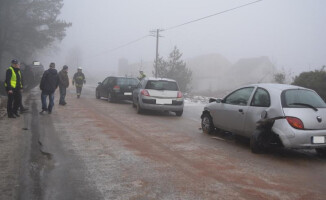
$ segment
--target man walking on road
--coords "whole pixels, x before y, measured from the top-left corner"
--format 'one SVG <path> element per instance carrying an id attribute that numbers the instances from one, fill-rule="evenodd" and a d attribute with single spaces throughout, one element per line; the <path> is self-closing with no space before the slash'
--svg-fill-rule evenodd
<path id="1" fill-rule="evenodd" d="M 55 63 L 51 63 L 50 66 L 50 68 L 44 72 L 40 83 L 40 88 L 42 91 L 41 95 L 42 107 L 42 111 L 39 113 L 42 114 L 47 110 L 50 115 L 52 112 L 52 111 L 54 104 L 54 93 L 57 88 L 59 84 L 59 79 L 57 71 L 55 68 Z M 49 105 L 47 105 L 47 96 L 49 96 Z"/>
<path id="2" fill-rule="evenodd" d="M 8 96 L 7 109 L 8 117 L 11 118 L 15 118 L 20 116 L 18 113 L 18 108 L 20 107 L 22 95 L 21 96 L 21 91 L 23 87 L 22 84 L 22 78 L 20 70 L 20 68 L 18 60 L 14 59 L 11 62 L 11 66 L 8 68 L 6 72 L 6 76 L 5 85 Z"/>
<path id="3" fill-rule="evenodd" d="M 72 84 L 74 85 L 75 83 L 76 88 L 77 98 L 80 98 L 81 93 L 83 85 L 84 84 L 86 83 L 85 76 L 82 72 L 82 68 L 80 67 L 78 67 L 77 72 L 74 74 Z"/>
<path id="4" fill-rule="evenodd" d="M 66 92 L 66 90 L 69 86 L 68 68 L 68 66 L 66 65 L 64 65 L 62 70 L 59 73 L 59 82 L 60 98 L 59 105 L 65 105 L 67 104 L 65 100 Z"/>

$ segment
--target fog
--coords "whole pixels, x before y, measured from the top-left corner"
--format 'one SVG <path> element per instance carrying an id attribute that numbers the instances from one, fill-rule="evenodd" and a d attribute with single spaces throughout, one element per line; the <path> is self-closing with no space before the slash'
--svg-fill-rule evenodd
<path id="1" fill-rule="evenodd" d="M 235 64 L 243 58 L 255 58 L 264 57 L 268 58 L 278 71 L 283 71 L 292 76 L 296 75 L 303 71 L 318 69 L 326 63 L 326 15 L 325 11 L 326 1 L 320 0 L 263 0 L 263 1 L 174 29 L 161 32 L 159 51 L 160 56 L 167 57 L 176 45 L 183 54 L 183 59 L 187 61 L 199 56 L 216 54 L 225 57 L 231 64 Z M 83 67 L 85 72 L 94 75 L 100 75 L 95 78 L 101 79 L 110 74 L 117 74 L 119 58 L 126 58 L 130 64 L 144 62 L 153 62 L 155 58 L 155 37 L 147 37 L 139 41 L 113 51 L 112 50 L 148 34 L 152 29 L 164 29 L 206 16 L 252 2 L 248 0 L 148 0 L 65 0 L 60 18 L 74 24 L 68 29 L 66 38 L 50 50 L 39 55 L 40 59 L 46 67 L 50 61 L 56 62 L 59 67 L 65 64 L 69 64 L 73 72 L 77 65 Z"/>

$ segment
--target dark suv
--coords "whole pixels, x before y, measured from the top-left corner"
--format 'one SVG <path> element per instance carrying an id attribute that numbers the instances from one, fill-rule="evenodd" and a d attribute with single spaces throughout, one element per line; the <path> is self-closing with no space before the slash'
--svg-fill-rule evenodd
<path id="1" fill-rule="evenodd" d="M 122 77 L 111 76 L 106 78 L 105 78 L 103 82 L 99 82 L 98 85 L 96 89 L 96 98 L 99 99 L 103 97 L 107 98 L 109 102 L 112 102 L 118 100 L 131 100 L 132 98 L 132 92 L 137 86 L 139 82 L 138 78 Z"/>

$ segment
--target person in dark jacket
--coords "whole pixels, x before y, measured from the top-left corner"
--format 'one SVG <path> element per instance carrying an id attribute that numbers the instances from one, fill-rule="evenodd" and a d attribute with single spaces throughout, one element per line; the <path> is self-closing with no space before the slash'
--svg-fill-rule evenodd
<path id="1" fill-rule="evenodd" d="M 59 79 L 57 71 L 55 68 L 55 63 L 51 63 L 50 66 L 50 68 L 44 72 L 40 83 L 40 88 L 42 92 L 41 94 L 42 106 L 42 111 L 39 113 L 42 114 L 46 111 L 50 114 L 52 113 L 52 111 L 54 104 L 54 93 L 57 88 L 59 84 Z M 49 96 L 49 105 L 47 105 L 47 100 L 46 102 L 47 96 Z"/>
<path id="2" fill-rule="evenodd" d="M 87 83 L 86 82 L 85 76 L 83 72 L 82 73 L 82 68 L 80 67 L 78 67 L 77 72 L 74 74 L 72 82 L 73 86 L 75 83 L 76 88 L 77 98 L 81 98 L 80 97 L 82 90 L 83 84 Z"/>
<path id="3" fill-rule="evenodd" d="M 23 87 L 22 84 L 22 78 L 20 70 L 20 66 L 18 60 L 14 59 L 11 62 L 11 66 L 7 69 L 6 74 L 5 87 L 8 95 L 7 108 L 8 117 L 10 118 L 14 118 L 19 117 L 18 110 L 20 106 L 22 100 L 20 99 L 22 98 L 21 91 Z"/>
<path id="4" fill-rule="evenodd" d="M 66 65 L 64 65 L 62 70 L 59 73 L 59 82 L 60 98 L 59 105 L 66 105 L 65 97 L 66 95 L 66 90 L 69 86 L 68 68 L 68 66 Z"/>

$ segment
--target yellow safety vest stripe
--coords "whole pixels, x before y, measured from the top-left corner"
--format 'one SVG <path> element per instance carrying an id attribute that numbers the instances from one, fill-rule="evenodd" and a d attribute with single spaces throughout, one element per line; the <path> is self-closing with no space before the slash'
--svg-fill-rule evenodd
<path id="1" fill-rule="evenodd" d="M 12 66 L 9 67 L 9 68 L 12 72 L 10 83 L 12 88 L 16 88 L 17 84 L 17 79 L 16 74 Z M 20 79 L 21 80 L 21 76 L 21 72 L 19 70 L 18 74 L 20 77 Z M 20 81 L 20 85 L 22 89 L 22 83 Z M 7 83 L 5 83 L 5 87 L 7 87 Z"/>

